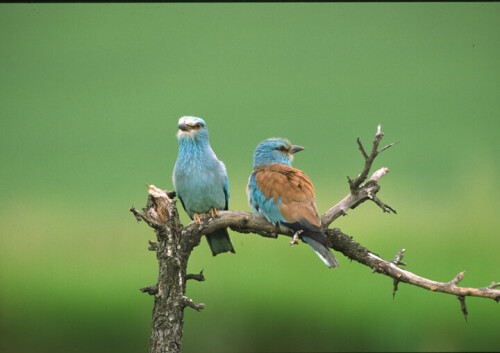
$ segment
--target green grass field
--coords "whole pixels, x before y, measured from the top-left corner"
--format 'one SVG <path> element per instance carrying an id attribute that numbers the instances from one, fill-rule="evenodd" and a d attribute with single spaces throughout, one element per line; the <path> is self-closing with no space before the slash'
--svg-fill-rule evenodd
<path id="1" fill-rule="evenodd" d="M 368 147 L 380 122 L 387 142 L 401 142 L 378 157 L 373 168 L 389 167 L 378 196 L 397 210 L 397 215 L 384 214 L 374 203 L 366 203 L 332 224 L 388 260 L 405 247 L 407 270 L 438 281 L 449 281 L 460 271 L 467 270 L 462 286 L 483 287 L 500 280 L 499 192 L 500 30 L 500 3 L 332 3 L 198 4 L 0 4 L 0 122 L 1 167 L 0 172 L 0 352 L 147 352 L 153 299 L 138 290 L 157 280 L 156 258 L 146 247 L 155 234 L 143 223 L 137 223 L 128 208 L 146 206 L 146 183 L 172 190 L 171 176 L 177 155 L 176 127 L 179 116 L 196 115 L 207 121 L 212 148 L 227 166 L 231 192 L 230 209 L 250 211 L 244 190 L 252 167 L 252 153 L 259 141 L 278 135 L 307 148 L 296 156 L 294 166 L 306 172 L 315 185 L 318 209 L 324 212 L 348 193 L 347 176 L 355 177 L 361 170 L 363 160 L 356 143 L 358 135 Z M 435 351 L 499 351 L 500 305 L 489 299 L 468 298 L 469 322 L 465 323 L 457 298 L 402 284 L 394 300 L 391 280 L 336 253 L 341 268 L 329 271 L 305 244 L 290 248 L 286 237 L 274 240 L 231 232 L 236 253 L 212 257 L 205 240 L 192 254 L 188 267 L 190 272 L 204 271 L 207 281 L 188 283 L 187 295 L 207 306 L 202 312 L 185 311 L 184 352 Z M 182 209 L 181 221 L 190 221 Z"/>

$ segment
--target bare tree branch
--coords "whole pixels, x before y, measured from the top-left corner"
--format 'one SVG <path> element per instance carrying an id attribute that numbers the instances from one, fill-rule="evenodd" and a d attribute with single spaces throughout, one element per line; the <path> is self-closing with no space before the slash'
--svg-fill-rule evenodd
<path id="1" fill-rule="evenodd" d="M 360 150 L 365 160 L 365 164 L 363 169 L 361 173 L 353 181 L 348 177 L 348 181 L 350 185 L 351 193 L 356 193 L 356 192 L 360 186 L 366 179 L 371 168 L 372 164 L 375 159 L 377 155 L 397 143 L 397 142 L 389 144 L 380 150 L 378 150 L 378 146 L 384 135 L 381 131 L 381 125 L 379 124 L 377 128 L 377 131 L 372 145 L 372 149 L 370 155 L 367 154 L 363 146 L 359 137 L 357 138 L 357 142 Z"/>
<path id="2" fill-rule="evenodd" d="M 375 272 L 381 273 L 403 282 L 433 291 L 445 293 L 460 296 L 471 296 L 494 299 L 496 302 L 500 301 L 500 290 L 497 290 L 490 287 L 477 288 L 463 287 L 458 287 L 457 284 L 463 278 L 465 271 L 461 272 L 452 280 L 448 282 L 438 282 L 417 275 L 398 267 L 391 262 L 384 260 L 376 255 L 371 253 L 369 256 L 373 258 L 374 262 L 370 261 L 370 263 Z"/>
<path id="3" fill-rule="evenodd" d="M 325 229 L 340 216 L 347 215 L 347 211 L 356 207 L 360 204 L 367 200 L 372 200 L 380 189 L 378 182 L 381 178 L 389 172 L 389 169 L 384 167 L 373 173 L 369 180 L 354 192 L 351 191 L 347 196 L 321 216 L 322 227 Z M 377 197 L 378 203 L 376 202 L 383 210 L 388 209 L 396 213 L 390 206 L 383 204 Z"/>
<path id="4" fill-rule="evenodd" d="M 457 283 L 463 278 L 463 272 L 459 274 L 449 282 L 438 282 L 417 275 L 398 267 L 398 265 L 406 265 L 401 260 L 404 252 L 404 248 L 392 261 L 386 260 L 360 245 L 347 235 L 342 233 L 338 228 L 326 230 L 327 235 L 331 240 L 333 249 L 342 253 L 349 258 L 372 268 L 372 272 L 377 272 L 389 276 L 395 280 L 430 290 L 455 295 L 489 298 L 500 301 L 500 290 L 494 289 L 499 283 L 482 288 L 470 288 L 458 287 Z M 261 234 L 261 236 L 274 238 L 276 234 L 293 237 L 294 233 L 285 231 L 268 223 L 264 216 L 238 211 L 219 211 L 219 216 L 214 219 L 206 220 L 200 225 L 193 221 L 185 228 L 183 236 L 191 237 L 201 233 L 203 235 L 210 233 L 217 229 L 228 227 L 237 232 Z"/>
<path id="5" fill-rule="evenodd" d="M 219 211 L 217 217 L 204 216 L 200 225 L 193 221 L 184 227 L 180 222 L 176 206 L 175 193 L 159 189 L 152 185 L 148 185 L 149 196 L 146 207 L 141 212 L 132 207 L 130 210 L 139 221 L 143 220 L 156 231 L 157 241 L 149 241 L 149 250 L 156 252 L 159 265 L 159 276 L 158 283 L 140 290 L 155 296 L 152 332 L 150 343 L 150 352 L 180 352 L 182 343 L 183 311 L 186 306 L 201 311 L 206 305 L 202 303 L 196 303 L 185 295 L 186 281 L 190 279 L 204 282 L 203 270 L 198 274 L 186 274 L 187 262 L 192 251 L 200 242 L 202 236 L 221 228 L 229 228 L 240 233 L 253 233 L 268 238 L 276 238 L 279 234 L 291 237 L 294 244 L 296 234 L 272 225 L 262 215 L 239 211 Z M 500 302 L 499 282 L 492 282 L 489 286 L 480 288 L 459 287 L 458 283 L 463 279 L 465 271 L 461 272 L 448 282 L 439 282 L 422 277 L 398 267 L 406 265 L 402 260 L 405 250 L 400 250 L 391 262 L 386 260 L 358 243 L 337 228 L 328 229 L 329 224 L 367 200 L 374 201 L 384 212 L 397 213 L 394 209 L 380 200 L 376 195 L 380 189 L 378 181 L 390 171 L 386 168 L 380 168 L 367 179 L 371 167 L 376 156 L 396 143 L 390 144 L 379 150 L 378 146 L 383 137 L 379 124 L 369 155 L 358 137 L 357 142 L 365 161 L 362 172 L 353 180 L 349 179 L 350 193 L 321 216 L 322 227 L 332 244 L 332 249 L 340 252 L 347 257 L 371 268 L 373 273 L 380 273 L 393 279 L 393 298 L 401 282 L 434 291 L 454 295 L 459 299 L 466 321 L 468 313 L 465 303 L 465 297 L 470 296 L 490 298 Z"/>

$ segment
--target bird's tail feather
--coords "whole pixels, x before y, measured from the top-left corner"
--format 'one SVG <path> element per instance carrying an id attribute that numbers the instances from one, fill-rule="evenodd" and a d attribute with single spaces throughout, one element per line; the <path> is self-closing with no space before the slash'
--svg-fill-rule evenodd
<path id="1" fill-rule="evenodd" d="M 235 253 L 230 237 L 226 228 L 224 228 L 215 231 L 215 232 L 206 235 L 207 240 L 214 257 L 215 256 L 220 253 L 229 252 Z"/>
<path id="2" fill-rule="evenodd" d="M 315 240 L 310 237 L 302 235 L 302 239 L 310 245 L 315 252 L 326 265 L 330 268 L 339 267 L 339 265 L 337 261 L 331 251 L 322 244 Z"/>

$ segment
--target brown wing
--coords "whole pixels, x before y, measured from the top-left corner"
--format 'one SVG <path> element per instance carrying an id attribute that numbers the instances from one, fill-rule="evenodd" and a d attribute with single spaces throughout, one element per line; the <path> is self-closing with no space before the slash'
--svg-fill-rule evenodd
<path id="1" fill-rule="evenodd" d="M 255 169 L 255 179 L 258 187 L 267 199 L 273 198 L 275 204 L 281 198 L 282 203 L 278 206 L 283 217 L 287 222 L 292 223 L 298 222 L 309 230 L 319 230 L 321 223 L 315 202 L 314 188 L 310 180 L 305 173 L 297 169 L 281 164 L 274 164 L 266 166 L 260 166 Z"/>

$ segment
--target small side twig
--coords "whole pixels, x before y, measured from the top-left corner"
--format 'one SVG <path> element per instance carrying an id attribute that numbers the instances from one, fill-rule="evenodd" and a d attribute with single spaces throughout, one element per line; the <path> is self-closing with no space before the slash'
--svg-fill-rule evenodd
<path id="1" fill-rule="evenodd" d="M 360 139 L 360 137 L 358 137 L 357 140 L 358 145 L 360 150 L 362 154 L 365 159 L 365 161 L 369 159 L 369 157 L 366 152 L 364 148 Z"/>
<path id="2" fill-rule="evenodd" d="M 139 290 L 143 293 L 148 293 L 150 295 L 154 295 L 158 294 L 159 290 L 158 284 L 155 284 L 150 286 L 142 288 Z"/>
<path id="3" fill-rule="evenodd" d="M 393 300 L 395 297 L 395 295 L 398 289 L 399 281 L 398 279 L 393 279 Z"/>
<path id="4" fill-rule="evenodd" d="M 391 143 L 387 145 L 381 149 L 377 151 L 377 154 L 379 154 L 389 148 L 393 146 L 398 143 L 400 142 L 398 141 Z"/>
<path id="5" fill-rule="evenodd" d="M 493 282 L 490 284 L 491 285 L 485 288 L 492 289 L 493 289 L 497 287 L 500 287 L 500 282 Z"/>
<path id="6" fill-rule="evenodd" d="M 455 289 L 460 288 L 456 285 L 463 280 L 464 276 L 464 275 L 466 271 L 462 271 L 453 278 L 449 283 L 450 287 Z M 457 295 L 458 300 L 460 301 L 461 309 L 462 312 L 464 316 L 466 323 L 468 318 L 468 313 L 465 300 L 465 296 L 463 295 Z"/>
<path id="7" fill-rule="evenodd" d="M 148 240 L 148 242 L 150 245 L 148 248 L 149 251 L 154 251 L 158 252 L 160 248 L 160 244 L 158 242 L 150 240 Z"/>
<path id="8" fill-rule="evenodd" d="M 402 259 L 406 250 L 404 249 L 400 249 L 394 258 L 392 262 L 393 263 L 397 266 L 399 265 L 406 266 L 406 263 L 402 261 Z"/>
<path id="9" fill-rule="evenodd" d="M 396 266 L 401 265 L 406 266 L 406 263 L 403 262 L 402 259 L 404 255 L 405 249 L 401 249 L 396 255 L 393 260 L 392 263 L 394 263 Z M 399 279 L 397 278 L 393 278 L 393 300 L 395 297 L 395 295 L 398 289 Z"/>
<path id="10" fill-rule="evenodd" d="M 198 311 L 200 311 L 205 308 L 205 304 L 203 303 L 195 303 L 192 299 L 185 296 L 182 296 L 182 305 L 185 307 L 189 307 Z"/>
<path id="11" fill-rule="evenodd" d="M 460 302 L 461 306 L 461 310 L 465 318 L 466 323 L 468 318 L 468 313 L 465 301 L 465 296 L 457 296 L 457 297 Z"/>
<path id="12" fill-rule="evenodd" d="M 157 226 L 151 219 L 144 214 L 139 211 L 133 206 L 130 209 L 130 210 L 134 215 L 137 221 L 140 222 L 141 220 L 145 221 L 148 225 L 149 226 L 153 228 L 156 228 Z"/>
<path id="13" fill-rule="evenodd" d="M 455 276 L 449 283 L 451 286 L 452 287 L 457 287 L 457 285 L 464 277 L 464 275 L 466 271 L 464 270 Z"/>
<path id="14" fill-rule="evenodd" d="M 397 214 L 396 210 L 387 204 L 386 204 L 380 200 L 377 196 L 372 196 L 371 199 L 374 203 L 378 205 L 383 211 L 384 212 Z"/>
<path id="15" fill-rule="evenodd" d="M 186 280 L 193 280 L 200 281 L 205 281 L 205 278 L 203 274 L 203 270 L 201 270 L 199 274 L 187 274 L 186 276 Z"/>

